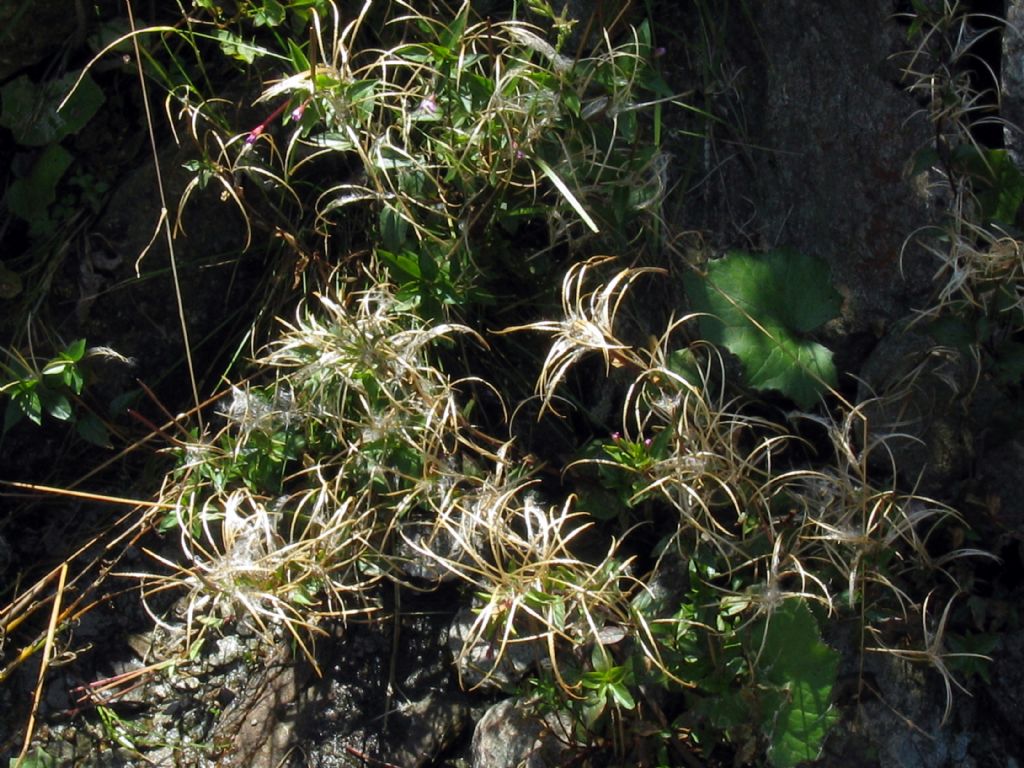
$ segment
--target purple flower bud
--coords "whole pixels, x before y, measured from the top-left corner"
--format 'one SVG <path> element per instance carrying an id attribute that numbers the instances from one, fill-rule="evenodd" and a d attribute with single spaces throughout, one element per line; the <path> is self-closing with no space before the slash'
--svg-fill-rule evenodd
<path id="1" fill-rule="evenodd" d="M 247 137 L 245 141 L 246 146 L 251 146 L 258 140 L 259 136 L 263 133 L 265 125 L 259 125 L 250 132 Z"/>
<path id="2" fill-rule="evenodd" d="M 652 58 L 660 58 L 666 54 L 667 50 L 664 46 L 659 46 L 654 49 L 652 56 Z"/>
<path id="3" fill-rule="evenodd" d="M 617 432 L 613 432 L 611 435 L 611 439 L 613 442 L 617 442 L 621 440 L 622 436 L 621 433 Z"/>
<path id="4" fill-rule="evenodd" d="M 293 122 L 297 122 L 301 120 L 305 111 L 308 102 L 303 102 L 292 111 L 291 115 L 291 119 Z"/>
<path id="5" fill-rule="evenodd" d="M 651 447 L 653 442 L 651 438 L 646 438 L 643 443 L 646 449 Z"/>

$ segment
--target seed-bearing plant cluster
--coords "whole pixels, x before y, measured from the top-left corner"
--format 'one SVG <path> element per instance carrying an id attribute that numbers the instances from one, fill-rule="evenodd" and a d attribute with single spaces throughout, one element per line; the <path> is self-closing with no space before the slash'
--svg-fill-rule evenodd
<path id="1" fill-rule="evenodd" d="M 134 31 L 127 39 L 159 38 L 175 64 L 149 73 L 166 88 L 166 114 L 193 154 L 176 224 L 209 187 L 245 225 L 245 248 L 269 240 L 269 274 L 250 334 L 255 353 L 232 367 L 201 424 L 168 442 L 175 461 L 151 510 L 166 546 L 148 549 L 152 568 L 132 571 L 148 610 L 185 656 L 199 654 L 209 636 L 238 630 L 288 642 L 319 671 L 317 638 L 352 621 L 384 621 L 395 589 L 427 591 L 454 580 L 463 598 L 452 667 L 464 690 L 515 694 L 538 714 L 555 711 L 568 718 L 572 749 L 609 751 L 620 764 L 671 765 L 763 759 L 780 768 L 816 759 L 839 713 L 832 700 L 840 656 L 824 639 L 828 623 L 851 618 L 858 628 L 858 653 L 883 653 L 929 664 L 944 680 L 947 720 L 959 682 L 944 636 L 967 563 L 987 553 L 958 541 L 965 522 L 954 508 L 897 485 L 888 445 L 903 436 L 871 423 L 903 390 L 852 403 L 839 392 L 830 350 L 807 340 L 838 304 L 820 263 L 795 252 L 737 253 L 703 264 L 682 253 L 664 205 L 672 194 L 670 157 L 661 145 L 664 109 L 690 108 L 660 77 L 652 25 L 624 11 L 610 28 L 591 31 L 541 0 L 502 18 L 480 17 L 471 3 L 368 1 L 361 3 L 245 1 L 231 19 L 217 2 L 198 2 L 181 27 Z M 912 20 L 919 45 L 906 64 L 915 88 L 948 88 L 960 98 L 958 112 L 936 93 L 931 112 L 947 163 L 931 173 L 950 188 L 952 224 L 931 242 L 939 261 L 936 301 L 925 317 L 1019 314 L 1020 243 L 999 230 L 1006 185 L 1018 184 L 1003 156 L 967 142 L 972 96 L 923 64 L 959 17 L 920 14 Z M 238 73 L 251 91 L 242 110 L 207 83 L 214 66 Z M 798 308 L 768 296 L 781 275 L 821 300 Z M 564 436 L 556 447 L 520 428 L 524 419 Z M 767 392 L 793 406 L 787 413 L 764 403 Z"/>

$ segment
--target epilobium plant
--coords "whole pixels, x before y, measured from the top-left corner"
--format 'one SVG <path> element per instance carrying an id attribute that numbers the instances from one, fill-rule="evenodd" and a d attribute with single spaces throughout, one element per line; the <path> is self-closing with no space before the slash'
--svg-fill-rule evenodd
<path id="1" fill-rule="evenodd" d="M 404 1 L 381 7 L 367 1 L 354 19 L 347 19 L 334 4 L 327 15 L 311 14 L 311 45 L 257 53 L 289 62 L 290 72 L 265 87 L 256 104 L 272 110 L 256 127 L 229 137 L 216 132 L 215 151 L 194 166 L 201 171 L 182 199 L 183 206 L 196 188 L 216 180 L 246 219 L 271 216 L 274 225 L 301 244 L 313 231 L 361 245 L 348 224 L 358 219 L 374 230 L 373 252 L 399 286 L 398 298 L 428 317 L 489 302 L 508 283 L 551 278 L 549 260 L 534 257 L 557 248 L 584 249 L 590 237 L 617 249 L 637 240 L 644 220 L 656 215 L 665 186 L 663 157 L 655 144 L 644 141 L 646 111 L 671 95 L 650 64 L 651 36 L 646 24 L 633 31 L 621 45 L 609 44 L 582 60 L 571 59 L 545 41 L 542 30 L 520 21 L 477 20 L 468 1 L 450 18 L 432 16 Z M 191 126 L 221 125 L 222 103 L 195 99 L 184 106 Z M 240 181 L 249 178 L 261 196 L 274 195 L 266 205 L 242 199 Z M 514 241 L 525 236 L 533 245 L 526 253 Z"/>
<path id="2" fill-rule="evenodd" d="M 934 126 L 934 142 L 918 150 L 913 172 L 927 181 L 928 191 L 942 206 L 943 220 L 912 234 L 911 238 L 936 257 L 935 292 L 929 305 L 919 312 L 939 343 L 957 347 L 995 369 L 1000 377 L 1015 377 L 1020 369 L 1020 348 L 1007 339 L 1023 322 L 1021 297 L 1024 263 L 1018 225 L 1024 197 L 1024 177 L 1011 150 L 982 145 L 974 136 L 981 129 L 1012 135 L 1016 130 L 997 115 L 993 95 L 1000 91 L 999 75 L 989 70 L 973 78 L 969 69 L 987 65 L 976 49 L 985 37 L 998 34 L 1004 22 L 974 12 L 956 1 L 937 4 L 917 3 L 908 18 L 908 38 L 915 46 L 901 57 L 908 90 L 928 99 L 924 110 Z M 1006 34 L 1020 34 L 1010 27 Z"/>
<path id="3" fill-rule="evenodd" d="M 921 574 L 943 574 L 953 590 L 959 588 L 949 566 L 956 560 L 985 554 L 969 548 L 940 553 L 936 533 L 961 519 L 952 509 L 936 502 L 874 483 L 869 453 L 885 449 L 884 442 L 858 440 L 866 426 L 863 409 L 854 409 L 839 423 L 806 413 L 805 418 L 821 421 L 835 450 L 835 462 L 823 469 L 793 467 L 792 447 L 804 439 L 785 426 L 746 414 L 742 401 L 725 401 L 717 355 L 707 346 L 676 347 L 680 323 L 673 323 L 654 349 L 639 349 L 621 341 L 605 305 L 619 308 L 627 272 L 621 272 L 564 307 L 566 319 L 533 324 L 556 337 L 537 383 L 547 403 L 571 366 L 588 353 L 599 353 L 634 372 L 635 380 L 623 409 L 621 430 L 575 466 L 597 466 L 597 482 L 606 482 L 625 508 L 643 503 L 649 516 L 675 515 L 675 530 L 662 538 L 659 557 L 642 582 L 680 585 L 660 593 L 639 589 L 624 625 L 635 627 L 640 641 L 627 653 L 646 659 L 645 670 L 658 670 L 663 685 L 683 687 L 690 702 L 690 715 L 713 721 L 744 755 L 764 748 L 775 765 L 786 766 L 814 758 L 835 716 L 828 702 L 838 657 L 821 642 L 815 610 L 823 617 L 845 610 L 864 621 L 864 650 L 881 650 L 867 639 L 885 636 L 881 626 L 892 619 L 902 623 L 920 599 L 914 583 Z M 601 659 L 582 677 L 608 694 L 608 685 L 624 686 L 636 703 L 643 700 L 642 676 L 634 677 Z M 784 687 L 807 686 L 806 695 L 790 701 L 784 717 L 760 719 Z M 796 672 L 805 661 L 781 659 L 797 647 L 818 660 L 806 679 Z M 938 653 L 921 651 L 905 657 L 932 662 L 951 687 L 949 670 Z M 580 294 L 581 270 L 572 269 L 565 275 L 565 295 Z M 620 696 L 615 727 L 621 730 L 623 711 L 641 718 Z M 927 631 L 921 641 L 931 647 L 935 636 Z M 608 669 L 618 670 L 612 683 L 606 680 Z"/>
<path id="4" fill-rule="evenodd" d="M 80 438 L 104 447 L 110 440 L 102 420 L 93 412 L 79 408 L 85 381 L 80 365 L 87 356 L 102 356 L 122 362 L 131 362 L 107 348 L 86 349 L 86 339 L 78 339 L 68 345 L 45 363 L 40 364 L 25 357 L 16 350 L 2 350 L 8 361 L 0 363 L 0 392 L 7 400 L 0 437 L 25 417 L 37 425 L 42 425 L 44 415 L 57 420 L 73 423 Z"/>
<path id="5" fill-rule="evenodd" d="M 259 115 L 243 124 L 194 84 L 175 93 L 203 154 L 181 206 L 204 184 L 218 184 L 251 228 L 276 233 L 291 257 L 276 269 L 280 285 L 312 286 L 292 320 L 283 323 L 248 376 L 225 393 L 216 430 L 177 446 L 180 464 L 164 490 L 185 559 L 148 583 L 148 590 L 183 589 L 184 632 L 236 619 L 271 636 L 285 629 L 314 661 L 311 637 L 328 621 L 375 610 L 383 580 L 424 588 L 451 575 L 465 586 L 468 614 L 455 660 L 465 687 L 529 685 L 504 675 L 503 663 L 520 657 L 545 701 L 573 714 L 579 744 L 609 743 L 623 765 L 654 737 L 659 751 L 700 749 L 708 756 L 727 741 L 737 762 L 765 754 L 778 767 L 814 759 L 836 714 L 830 701 L 838 658 L 822 639 L 820 623 L 844 610 L 861 616 L 871 651 L 896 648 L 883 629 L 888 617 L 909 628 L 922 573 L 937 574 L 956 590 L 953 562 L 976 551 L 941 552 L 940 535 L 957 513 L 875 479 L 867 456 L 885 445 L 862 439 L 866 408 L 847 406 L 833 390 L 837 377 L 828 349 L 804 338 L 832 316 L 839 305 L 822 264 L 793 252 L 729 255 L 683 281 L 696 313 L 654 329 L 636 312 L 631 331 L 653 332 L 647 346 L 627 340 L 622 321 L 638 287 L 661 280 L 666 270 L 644 266 L 662 255 L 660 212 L 666 169 L 650 107 L 669 96 L 651 64 L 651 32 L 645 24 L 574 58 L 542 29 L 517 20 L 480 20 L 467 2 L 457 8 L 399 1 L 364 4 L 346 15 L 333 3 L 314 4 L 301 43 L 287 37 L 271 3 L 261 4 L 259 43 L 218 35 L 224 53 L 277 67 L 252 96 Z M 533 389 L 541 417 L 551 419 L 576 366 L 596 357 L 619 383 L 608 429 L 559 465 L 543 467 L 503 433 L 520 403 L 508 396 L 508 381 L 455 377 L 487 354 L 486 334 L 471 327 L 483 316 L 507 342 L 530 330 L 551 337 Z M 933 629 L 924 601 L 923 650 L 902 655 L 932 663 L 950 680 L 941 641 L 949 610 Z M 776 423 L 748 399 L 762 390 L 774 390 L 811 414 Z M 560 279 L 561 307 L 523 320 L 524 308 L 542 307 Z M 726 353 L 737 355 L 746 380 L 732 383 Z M 686 704 L 665 716 L 665 690 Z M 636 253 L 629 266 L 596 254 Z M 810 421 L 824 436 L 806 451 Z M 794 302 L 794 290 L 818 301 Z"/>
<path id="6" fill-rule="evenodd" d="M 304 307 L 259 363 L 274 376 L 272 385 L 245 391 L 235 387 L 224 413 L 226 423 L 218 437 L 183 447 L 178 479 L 164 494 L 178 505 L 173 515 L 189 565 L 176 575 L 157 580 L 157 588 L 176 585 L 189 589 L 188 615 L 201 612 L 220 618 L 248 616 L 264 632 L 273 623 L 288 626 L 298 638 L 297 628 L 314 629 L 322 618 L 343 616 L 370 607 L 369 588 L 385 574 L 399 575 L 392 567 L 395 526 L 409 510 L 434 503 L 437 490 L 446 484 L 456 450 L 475 450 L 454 394 L 457 386 L 428 361 L 429 347 L 467 329 L 448 324 L 428 328 L 415 316 L 402 311 L 385 284 L 365 293 L 316 297 L 315 306 Z"/>

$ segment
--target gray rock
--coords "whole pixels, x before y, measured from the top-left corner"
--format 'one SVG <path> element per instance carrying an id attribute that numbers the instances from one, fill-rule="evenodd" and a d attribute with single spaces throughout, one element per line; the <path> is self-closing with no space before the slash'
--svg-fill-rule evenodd
<path id="1" fill-rule="evenodd" d="M 783 1 L 746 4 L 732 16 L 725 9 L 717 22 L 729 30 L 716 65 L 712 110 L 724 117 L 720 125 L 707 124 L 702 173 L 708 174 L 698 193 L 690 196 L 691 213 L 685 225 L 716 233 L 715 247 L 768 248 L 786 246 L 822 258 L 830 265 L 836 286 L 844 296 L 843 323 L 845 330 L 869 332 L 898 318 L 926 299 L 934 266 L 931 255 L 912 243 L 903 248 L 909 235 L 933 220 L 927 190 L 908 175 L 915 153 L 934 139 L 932 127 L 913 96 L 904 90 L 894 54 L 908 47 L 888 0 L 839 3 Z"/>
<path id="2" fill-rule="evenodd" d="M 1004 131 L 1007 148 L 1018 166 L 1024 165 L 1024 135 L 1021 130 L 1024 125 L 1024 2 L 1020 0 L 1008 0 L 1006 12 L 1006 25 L 1002 41 L 1003 54 L 1001 72 L 1001 117 L 1005 119 Z"/>
<path id="3" fill-rule="evenodd" d="M 925 664 L 912 664 L 888 654 L 867 652 L 863 654 L 863 667 L 858 666 L 858 631 L 855 624 L 849 624 L 850 634 L 830 639 L 843 648 L 846 668 L 840 674 L 851 694 L 860 688 L 860 697 L 854 695 L 844 703 L 847 714 L 829 735 L 819 768 L 842 768 L 853 765 L 881 768 L 974 768 L 979 764 L 971 753 L 978 729 L 973 722 L 971 700 L 958 693 L 954 699 L 953 722 L 944 726 L 942 722 L 946 703 L 945 693 L 940 677 Z"/>
<path id="4" fill-rule="evenodd" d="M 472 740 L 472 764 L 474 768 L 544 768 L 560 764 L 560 758 L 572 746 L 572 728 L 567 719 L 550 714 L 542 718 L 532 715 L 520 699 L 513 698 L 504 700 L 492 706 L 477 723 Z"/>
<path id="5" fill-rule="evenodd" d="M 880 341 L 863 366 L 858 400 L 865 403 L 863 411 L 867 418 L 870 442 L 884 441 L 885 445 L 872 449 L 872 459 L 883 464 L 880 469 L 898 468 L 903 485 L 926 495 L 946 499 L 953 498 L 956 484 L 967 475 L 973 456 L 967 420 L 969 396 L 974 384 L 973 364 L 957 351 L 940 347 L 925 334 L 896 329 Z"/>
<path id="6" fill-rule="evenodd" d="M 213 651 L 205 661 L 212 667 L 218 668 L 227 666 L 239 660 L 247 650 L 247 644 L 236 635 L 227 635 L 216 640 Z"/>
<path id="7" fill-rule="evenodd" d="M 970 417 L 976 445 L 975 486 L 971 489 L 974 496 L 980 503 L 972 512 L 983 514 L 986 520 L 1013 537 L 1024 541 L 1024 495 L 1020 491 L 1020 468 L 1024 462 L 1024 438 L 1021 434 L 1018 400 L 1009 392 L 990 381 L 985 381 L 978 388 L 972 399 Z M 997 549 L 996 543 L 987 542 L 987 546 Z"/>
<path id="8" fill-rule="evenodd" d="M 435 691 L 423 699 L 409 704 L 389 713 L 386 732 L 389 738 L 382 741 L 377 759 L 406 768 L 420 768 L 431 763 L 441 752 L 457 740 L 469 723 L 469 707 L 465 698 L 457 693 L 443 694 Z M 363 743 L 367 739 L 357 731 L 350 740 L 354 743 Z"/>
<path id="9" fill-rule="evenodd" d="M 449 631 L 448 645 L 456 660 L 456 665 L 463 687 L 470 691 L 475 689 L 512 691 L 532 667 L 547 655 L 538 642 L 509 642 L 501 649 L 501 638 L 480 637 L 475 639 L 470 647 L 466 647 L 471 639 L 471 628 L 478 615 L 471 609 L 465 607 L 456 616 Z"/>
<path id="10" fill-rule="evenodd" d="M 409 577 L 434 585 L 455 580 L 457 576 L 451 569 L 442 564 L 442 560 L 457 563 L 464 561 L 466 556 L 463 547 L 447 528 L 436 525 L 429 519 L 412 517 L 399 523 L 398 528 L 400 537 L 396 546 L 396 552 L 402 569 Z M 427 552 L 433 553 L 437 557 L 431 557 Z"/>
<path id="11" fill-rule="evenodd" d="M 70 37 L 79 41 L 84 40 L 89 16 L 87 3 L 57 2 L 50 0 L 3 0 L 0 4 L 0 29 L 4 30 L 4 43 L 0 48 L 0 82 L 7 80 L 15 73 L 59 53 Z M 68 12 L 77 6 L 81 8 L 81 13 Z"/>
<path id="12" fill-rule="evenodd" d="M 225 710 L 217 725 L 214 742 L 229 743 L 230 747 L 217 763 L 222 768 L 276 768 L 285 764 L 288 756 L 294 751 L 296 714 L 300 694 L 312 673 L 306 665 L 294 662 L 290 646 L 281 642 L 257 669 L 249 677 L 244 695 L 237 696 Z"/>
<path id="13" fill-rule="evenodd" d="M 1024 629 L 1005 633 L 1000 640 L 1000 646 L 993 654 L 991 685 L 978 695 L 985 712 L 985 719 L 994 724 L 993 731 L 999 732 L 1002 737 L 996 746 L 1005 752 L 1014 751 L 1019 759 L 1024 753 L 1024 734 L 1019 726 L 1024 712 L 1024 665 L 1020 662 L 1024 655 Z"/>

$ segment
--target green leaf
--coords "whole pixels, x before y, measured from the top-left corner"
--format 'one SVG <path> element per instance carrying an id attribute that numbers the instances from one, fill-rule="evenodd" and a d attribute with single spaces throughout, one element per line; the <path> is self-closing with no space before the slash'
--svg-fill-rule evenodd
<path id="1" fill-rule="evenodd" d="M 373 120 L 376 95 L 380 82 L 374 79 L 364 79 L 355 81 L 347 85 L 344 90 L 350 106 L 362 116 L 364 123 Z M 381 156 L 389 152 L 401 160 L 401 162 L 396 161 L 395 167 L 413 164 L 411 160 L 395 148 L 386 145 L 381 148 Z M 380 167 L 389 167 L 385 164 Z"/>
<path id="2" fill-rule="evenodd" d="M 384 206 L 380 212 L 380 227 L 382 243 L 385 249 L 392 252 L 400 251 L 406 239 L 409 226 L 406 220 L 399 211 L 390 206 Z"/>
<path id="3" fill-rule="evenodd" d="M 38 426 L 42 424 L 42 404 L 40 396 L 35 387 L 18 390 L 13 396 L 12 400 L 25 416 L 26 416 Z"/>
<path id="4" fill-rule="evenodd" d="M 548 164 L 539 156 L 534 158 L 534 161 L 545 175 L 553 184 L 593 233 L 599 233 L 600 229 L 580 202 L 566 184 Z"/>
<path id="5" fill-rule="evenodd" d="M 938 318 L 929 324 L 927 330 L 936 343 L 962 350 L 966 350 L 976 343 L 978 338 L 977 329 L 968 323 L 965 319 L 951 315 L 947 315 Z"/>
<path id="6" fill-rule="evenodd" d="M 296 604 L 304 607 L 314 606 L 315 602 L 309 593 L 308 588 L 304 585 L 300 585 L 291 591 L 289 595 L 290 599 Z"/>
<path id="7" fill-rule="evenodd" d="M 608 689 L 616 703 L 621 707 L 627 710 L 633 710 L 636 705 L 635 700 L 625 683 L 617 682 L 609 685 Z"/>
<path id="8" fill-rule="evenodd" d="M 464 4 L 459 14 L 445 32 L 441 34 L 439 42 L 450 51 L 458 50 L 462 42 L 462 38 L 468 22 L 469 11 L 470 7 L 468 3 Z"/>
<path id="9" fill-rule="evenodd" d="M 38 393 L 43 410 L 48 414 L 54 418 L 61 421 L 68 421 L 72 415 L 72 406 L 67 396 L 61 392 L 50 389 L 46 387 L 40 387 Z"/>
<path id="10" fill-rule="evenodd" d="M 42 371 L 42 375 L 49 377 L 61 378 L 67 369 L 75 365 L 61 357 L 57 357 L 48 362 Z"/>
<path id="11" fill-rule="evenodd" d="M 593 517 L 598 520 L 605 521 L 615 519 L 623 512 L 624 506 L 620 494 L 613 493 L 597 485 L 576 489 L 579 496 L 579 507 L 585 510 Z"/>
<path id="12" fill-rule="evenodd" d="M 604 711 L 606 706 L 607 698 L 601 695 L 600 697 L 588 698 L 583 707 L 584 722 L 588 727 L 592 728 L 600 718 Z"/>
<path id="13" fill-rule="evenodd" d="M 77 133 L 94 116 L 105 99 L 103 92 L 87 73 L 58 112 L 58 108 L 77 82 L 82 70 L 75 70 L 60 78 L 39 84 L 33 83 L 27 76 L 23 75 L 5 84 L 0 92 L 3 104 L 0 113 L 0 125 L 10 129 L 16 141 L 21 145 L 38 147 L 52 144 L 71 134 Z"/>
<path id="14" fill-rule="evenodd" d="M 9 768 L 49 768 L 56 768 L 57 764 L 56 759 L 48 754 L 37 746 L 32 752 L 28 754 L 22 759 L 16 758 L 9 758 Z"/>
<path id="15" fill-rule="evenodd" d="M 264 48 L 248 42 L 239 36 L 225 29 L 221 29 L 214 32 L 214 37 L 219 41 L 222 52 L 226 55 L 249 64 L 253 63 L 257 57 L 266 55 L 268 51 Z"/>
<path id="16" fill-rule="evenodd" d="M 353 150 L 356 146 L 348 135 L 336 132 L 325 132 L 311 138 L 311 142 L 316 146 L 342 152 Z M 343 196 L 336 201 L 332 207 L 338 207 L 346 202 L 346 196 Z"/>
<path id="17" fill-rule="evenodd" d="M 25 416 L 23 411 L 13 397 L 8 402 L 5 409 L 3 430 L 2 434 L 6 435 L 7 432 L 19 422 Z"/>
<path id="18" fill-rule="evenodd" d="M 90 412 L 86 412 L 75 422 L 75 429 L 80 438 L 91 444 L 95 445 L 102 448 L 110 448 L 111 446 L 108 430 L 101 419 L 94 413 Z"/>
<path id="19" fill-rule="evenodd" d="M 716 730 L 727 732 L 733 729 L 746 724 L 750 722 L 750 712 L 739 692 L 729 686 L 724 691 L 708 696 L 699 696 L 691 693 L 688 707 L 701 721 L 711 723 Z M 702 684 L 701 688 L 705 690 L 709 687 Z"/>
<path id="20" fill-rule="evenodd" d="M 1011 341 L 1005 341 L 999 345 L 995 351 L 995 370 L 997 381 L 1002 384 L 1015 384 L 1024 379 L 1024 343 Z"/>
<path id="21" fill-rule="evenodd" d="M 571 90 L 566 90 L 562 92 L 562 103 L 569 113 L 577 117 L 580 115 L 582 107 L 579 94 Z"/>
<path id="22" fill-rule="evenodd" d="M 310 69 L 310 63 L 306 55 L 295 41 L 288 37 L 287 43 L 289 50 L 289 57 L 296 71 L 301 72 L 306 71 Z"/>
<path id="23" fill-rule="evenodd" d="M 70 364 L 65 370 L 62 377 L 62 382 L 65 387 L 72 392 L 77 395 L 81 394 L 84 384 L 84 379 L 81 373 L 74 364 Z"/>
<path id="24" fill-rule="evenodd" d="M 913 166 L 910 175 L 915 176 L 928 170 L 942 161 L 935 147 L 925 147 L 918 151 L 913 158 Z"/>
<path id="25" fill-rule="evenodd" d="M 686 348 L 672 351 L 666 361 L 668 370 L 680 377 L 687 383 L 695 387 L 700 387 L 703 382 L 697 360 L 692 351 Z"/>
<path id="26" fill-rule="evenodd" d="M 838 717 L 830 702 L 839 662 L 839 654 L 822 642 L 817 622 L 805 603 L 799 600 L 788 600 L 771 614 L 770 620 L 757 622 L 750 641 L 755 650 L 760 647 L 758 658 L 758 678 L 775 686 L 786 694 L 763 724 L 770 740 L 768 758 L 776 768 L 792 768 L 802 762 L 815 760 L 820 753 L 823 740 Z"/>
<path id="27" fill-rule="evenodd" d="M 998 634 L 980 633 L 976 634 L 968 632 L 962 635 L 947 633 L 946 641 L 950 654 L 948 663 L 951 669 L 967 675 L 978 675 L 985 683 L 990 684 L 990 669 L 993 665 L 990 655 L 998 650 L 1003 642 Z"/>
<path id="28" fill-rule="evenodd" d="M 58 144 L 52 144 L 45 149 L 36 160 L 29 175 L 12 182 L 7 192 L 7 206 L 11 213 L 29 223 L 33 235 L 44 234 L 50 230 L 50 221 L 48 210 L 55 200 L 57 185 L 73 161 L 72 155 Z"/>
<path id="29" fill-rule="evenodd" d="M 412 252 L 406 251 L 399 253 L 392 252 L 384 249 L 378 249 L 377 254 L 382 261 L 397 273 L 399 279 L 418 281 L 422 278 L 420 271 L 418 256 Z"/>
<path id="30" fill-rule="evenodd" d="M 172 512 L 164 515 L 158 524 L 157 529 L 159 533 L 164 534 L 177 529 L 179 525 L 179 518 Z"/>
<path id="31" fill-rule="evenodd" d="M 256 10 L 252 17 L 256 27 L 262 26 L 275 27 L 279 25 L 284 21 L 286 13 L 284 7 L 276 0 L 263 0 L 261 7 Z"/>
<path id="32" fill-rule="evenodd" d="M 709 340 L 728 349 L 740 359 L 750 385 L 758 389 L 775 389 L 791 398 L 802 408 L 811 408 L 826 389 L 835 386 L 837 377 L 830 349 L 803 337 L 839 313 L 841 296 L 830 286 L 828 266 L 816 258 L 781 248 L 758 256 L 737 250 L 709 264 L 706 278 L 690 273 L 683 279 L 694 309 L 707 314 L 700 320 L 701 333 Z"/>
<path id="33" fill-rule="evenodd" d="M 417 253 L 418 265 L 423 282 L 435 282 L 441 272 L 440 268 L 427 248 L 423 248 Z"/>
<path id="34" fill-rule="evenodd" d="M 1008 152 L 1002 149 L 978 149 L 972 145 L 961 145 L 954 154 L 954 163 L 960 170 L 971 178 L 983 221 L 1013 224 L 1024 199 L 1024 176 L 1016 166 Z"/>
<path id="35" fill-rule="evenodd" d="M 83 358 L 86 347 L 86 341 L 84 338 L 78 339 L 71 343 L 61 355 L 72 362 L 79 362 Z"/>

